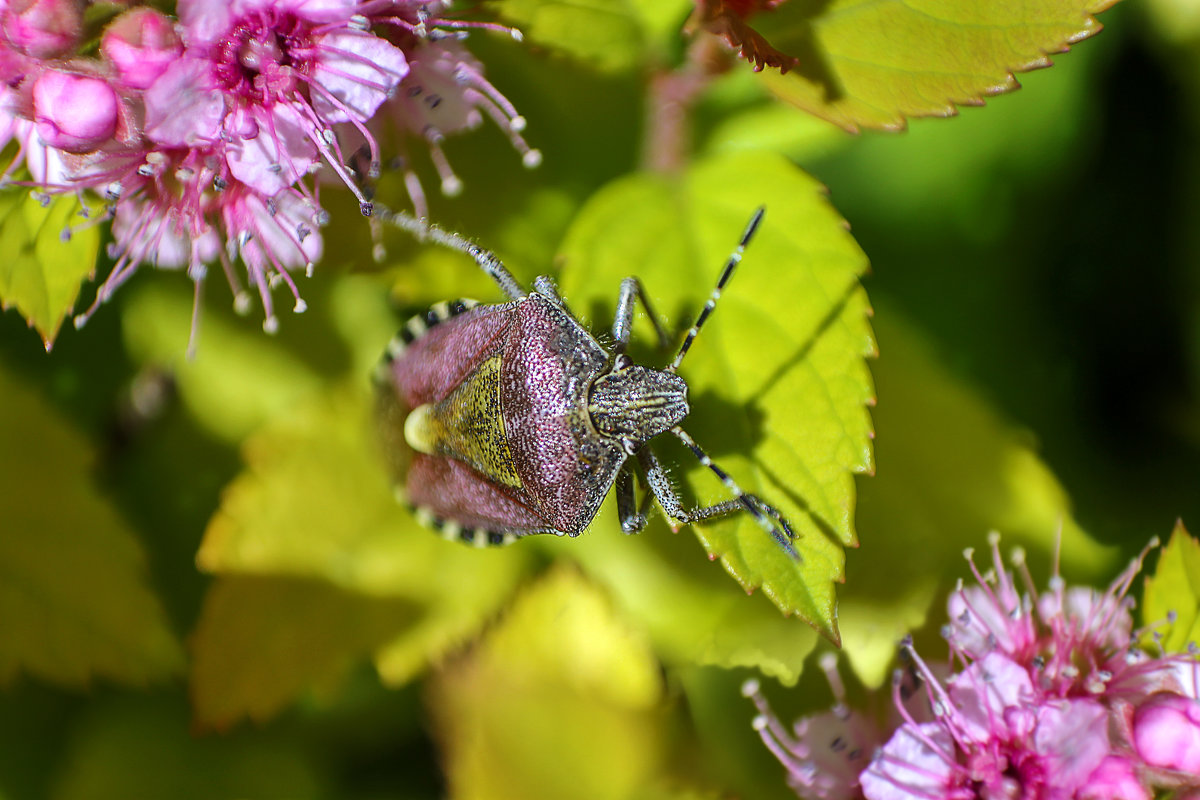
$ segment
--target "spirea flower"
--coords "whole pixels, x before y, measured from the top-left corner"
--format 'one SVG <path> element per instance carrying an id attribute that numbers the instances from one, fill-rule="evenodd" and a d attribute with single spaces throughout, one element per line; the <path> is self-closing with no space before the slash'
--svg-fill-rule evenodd
<path id="1" fill-rule="evenodd" d="M 442 146 L 446 137 L 476 129 L 488 118 L 507 135 L 527 169 L 541 165 L 541 152 L 530 147 L 521 134 L 527 123 L 508 99 L 485 78 L 483 64 L 470 53 L 463 43 L 468 28 L 490 28 L 520 39 L 519 31 L 492 24 L 461 21 L 445 16 L 450 4 L 444 0 L 417 2 L 413 0 L 373 0 L 360 5 L 358 9 L 403 50 L 410 69 L 393 96 L 384 104 L 371 128 L 384 138 L 391 138 L 402 153 L 407 153 L 406 141 L 415 138 L 427 149 L 440 178 L 442 194 L 453 197 L 462 191 L 463 183 L 451 166 Z M 405 184 L 419 218 L 428 215 L 424 191 L 407 157 L 401 157 L 393 163 L 403 172 Z"/>
<path id="2" fill-rule="evenodd" d="M 105 211 L 80 225 L 112 220 L 111 268 L 90 307 L 74 319 L 78 328 L 143 264 L 184 271 L 196 284 L 195 332 L 202 284 L 210 266 L 219 263 L 233 289 L 235 308 L 249 310 L 249 289 L 260 295 L 266 331 L 278 329 L 272 293 L 281 284 L 290 291 L 296 312 L 306 308 L 292 276 L 299 269 L 309 274 L 324 250 L 320 230 L 329 217 L 320 204 L 321 174 L 332 176 L 355 195 L 364 214 L 372 212 L 371 196 L 385 157 L 380 137 L 418 136 L 430 150 L 447 195 L 462 187 L 440 147 L 445 137 L 493 119 L 505 129 L 528 166 L 541 160 L 520 135 L 525 120 L 483 76 L 483 65 L 471 56 L 462 41 L 468 29 L 480 26 L 519 36 L 503 26 L 450 19 L 442 0 L 178 0 L 174 17 L 135 2 L 100 31 L 98 57 L 83 57 L 75 50 L 96 31 L 85 31 L 82 0 L 0 0 L 0 144 L 16 141 L 18 150 L 1 177 L 9 183 L 25 168 L 36 196 L 70 193 L 99 195 Z M 419 214 L 429 213 L 418 180 L 404 157 L 394 159 Z"/>
<path id="3" fill-rule="evenodd" d="M 798 720 L 790 733 L 771 713 L 756 685 L 747 687 L 760 712 L 754 723 L 766 743 L 789 770 L 789 782 L 802 797 L 835 800 L 862 797 L 871 800 L 956 800 L 1004 798 L 1103 800 L 1149 800 L 1155 788 L 1200 793 L 1200 702 L 1196 698 L 1200 669 L 1197 653 L 1155 654 L 1138 644 L 1153 638 L 1133 628 L 1128 592 L 1146 554 L 1145 550 L 1103 593 L 1086 587 L 1070 587 L 1055 573 L 1046 591 L 1036 591 L 1019 550 L 1013 557 L 1014 572 L 1004 568 L 995 534 L 990 540 L 994 568 L 983 575 L 966 553 L 978 585 L 956 588 L 948 602 L 951 621 L 942 629 L 958 671 L 943 679 L 941 668 L 926 663 L 907 640 L 904 647 L 923 688 L 914 699 L 912 671 L 897 672 L 892 691 L 898 721 L 881 729 L 855 726 L 855 746 L 875 745 L 868 765 L 849 780 L 835 769 L 837 791 L 813 776 L 817 765 L 832 755 L 831 743 L 811 737 L 825 715 Z M 852 720 L 857 713 L 841 709 L 838 719 Z"/>
<path id="4" fill-rule="evenodd" d="M 146 92 L 146 134 L 154 142 L 168 146 L 189 146 L 197 142 L 220 143 L 233 177 L 269 197 L 302 179 L 321 160 L 342 178 L 369 214 L 370 203 L 349 172 L 332 126 L 347 122 L 364 131 L 366 123 L 409 71 L 403 51 L 364 29 L 364 22 L 352 0 L 181 0 L 177 8 L 186 46 L 183 57 L 171 64 Z"/>

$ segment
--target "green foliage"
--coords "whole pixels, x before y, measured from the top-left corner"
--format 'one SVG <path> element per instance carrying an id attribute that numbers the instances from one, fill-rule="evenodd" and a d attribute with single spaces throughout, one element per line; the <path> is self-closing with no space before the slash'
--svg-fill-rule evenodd
<path id="1" fill-rule="evenodd" d="M 517 597 L 502 620 L 474 649 L 447 666 L 430 687 L 440 739 L 445 747 L 447 776 L 454 796 L 465 798 L 582 798 L 600 800 L 633 797 L 661 770 L 664 759 L 664 688 L 661 673 L 648 643 L 618 618 L 602 593 L 571 570 L 559 568 Z"/>
<path id="2" fill-rule="evenodd" d="M 351 667 L 413 626 L 421 611 L 417 604 L 402 597 L 374 597 L 345 591 L 325 581 L 302 578 L 237 574 L 218 579 L 209 591 L 192 642 L 194 657 L 191 686 L 197 724 L 207 727 L 227 728 L 244 717 L 263 722 L 309 691 L 333 695 Z"/>
<path id="3" fill-rule="evenodd" d="M 121 318 L 126 348 L 138 362 L 166 370 L 176 377 L 181 394 L 191 411 L 209 429 L 229 442 L 238 442 L 272 417 L 318 389 L 321 380 L 292 353 L 256 330 L 212 314 L 206 316 L 199 334 L 205 350 L 205 357 L 191 360 L 186 355 L 192 323 L 193 299 L 185 287 L 148 284 L 133 291 Z"/>
<path id="4" fill-rule="evenodd" d="M 95 455 L 88 441 L 45 405 L 45 401 L 0 367 L 0 413 L 7 422 L 0 426 L 0 454 L 21 460 L 6 471 L 0 502 L 0 686 L 11 685 L 22 672 L 43 680 L 83 688 L 99 678 L 137 686 L 160 682 L 180 674 L 184 656 L 157 598 L 146 583 L 146 560 L 136 536 L 94 483 Z"/>
<path id="5" fill-rule="evenodd" d="M 44 205 L 26 194 L 12 191 L 0 194 L 0 308 L 15 307 L 32 327 L 36 328 L 49 352 L 53 345 L 64 318 L 73 308 L 83 280 L 93 274 L 100 234 L 95 226 L 82 224 L 79 201 L 71 197 L 56 198 Z M 63 241 L 63 232 L 78 225 L 67 241 Z"/>
<path id="6" fill-rule="evenodd" d="M 495 552 L 470 550 L 429 534 L 395 502 L 372 429 L 364 385 L 357 384 L 313 401 L 265 427 L 245 443 L 246 471 L 228 487 L 196 557 L 202 570 L 229 576 L 211 590 L 195 645 L 194 696 L 200 718 L 222 726 L 245 714 L 262 717 L 306 689 L 327 685 L 353 660 L 375 653 L 383 680 L 397 684 L 408 681 L 435 660 L 473 636 L 509 594 L 527 566 L 528 552 L 518 548 Z M 307 652 L 321 653 L 319 661 L 288 656 Z M 326 606 L 318 617 L 299 609 Z"/>
<path id="7" fill-rule="evenodd" d="M 746 155 L 701 162 L 679 179 L 649 174 L 632 176 L 601 190 L 582 211 L 564 241 L 562 291 L 572 304 L 595 320 L 611 319 L 613 288 L 630 272 L 638 274 L 667 323 L 682 333 L 698 313 L 752 210 L 765 204 L 768 215 L 715 315 L 680 370 L 689 382 L 694 411 L 685 424 L 747 491 L 758 492 L 780 509 L 797 530 L 802 561 L 794 562 L 747 514 L 695 529 L 706 548 L 748 591 L 759 586 L 786 613 L 796 613 L 834 640 L 837 636 L 832 582 L 842 579 L 842 547 L 857 543 L 853 527 L 853 473 L 870 470 L 870 422 L 865 408 L 873 396 L 864 358 L 874 352 L 865 299 L 857 281 L 867 262 L 815 181 L 772 155 Z M 722 500 L 720 484 L 695 460 L 681 462 L 696 485 L 713 487 L 697 492 L 700 503 Z"/>
<path id="8" fill-rule="evenodd" d="M 785 75 L 765 70 L 765 81 L 781 98 L 854 132 L 862 128 L 902 129 L 908 116 L 948 116 L 957 113 L 957 106 L 982 104 L 984 98 L 1019 87 L 1012 73 L 1050 65 L 1046 54 L 1065 50 L 1069 44 L 1096 33 L 1100 26 L 1091 15 L 1110 7 L 1116 0 L 1036 0 L 1018 5 L 1004 0 L 927 0 L 920 2 L 857 0 L 792 0 L 773 12 L 751 20 L 775 48 L 800 59 L 796 68 Z"/>
<path id="9" fill-rule="evenodd" d="M 588 60 L 605 69 L 623 69 L 632 66 L 640 56 L 643 45 L 643 32 L 631 0 L 588 0 L 584 2 L 547 2 L 543 0 L 505 0 L 499 7 L 506 21 L 518 27 L 532 42 L 549 44 L 565 53 Z"/>
<path id="10" fill-rule="evenodd" d="M 859 525 L 865 531 L 894 533 L 871 538 L 848 559 L 847 586 L 839 602 L 844 651 L 858 678 L 871 687 L 882 686 L 893 666 L 896 641 L 932 618 L 942 619 L 941 605 L 955 580 L 968 576 L 963 550 L 981 545 L 988 530 L 1001 531 L 1006 546 L 1022 546 L 1033 563 L 1049 564 L 1060 545 L 1063 572 L 1101 582 L 1111 575 L 1115 552 L 1089 539 L 1072 517 L 1069 499 L 1058 481 L 1032 449 L 1027 436 L 1002 419 L 975 392 L 950 375 L 932 348 L 892 306 L 882 305 L 875 318 L 876 330 L 888 347 L 873 369 L 880 401 L 874 413 L 878 444 L 878 476 L 860 484 Z"/>
<path id="11" fill-rule="evenodd" d="M 603 584 L 627 619 L 636 623 L 650 638 L 660 659 L 677 668 L 705 664 L 722 668 L 751 667 L 790 685 L 795 683 L 818 638 L 814 630 L 797 617 L 785 617 L 763 598 L 748 595 L 710 560 L 699 557 L 687 533 L 673 535 L 661 520 L 654 520 L 643 534 L 633 538 L 614 535 L 619 529 L 613 502 L 599 516 L 594 532 L 576 542 L 547 542 L 544 547 L 558 557 L 576 559 L 587 573 Z"/>
<path id="12" fill-rule="evenodd" d="M 67 768 L 57 777 L 53 800 L 105 800 L 118 797 L 173 798 L 180 800 L 209 800 L 222 797 L 286 797 L 302 800 L 327 796 L 311 761 L 279 736 L 265 736 L 244 732 L 226 738 L 198 737 L 189 730 L 187 710 L 183 703 L 168 703 L 151 697 L 118 702 L 96 703 L 79 725 L 79 730 L 66 755 Z"/>
<path id="13" fill-rule="evenodd" d="M 1164 262 L 1137 223 L 1115 220 L 1154 200 L 1134 178 L 1170 175 L 1170 209 L 1189 207 L 1186 147 L 1160 164 L 1114 118 L 1156 137 L 1169 109 L 1196 104 L 1200 82 L 1169 96 L 1149 66 L 1106 60 L 1121 55 L 1122 25 L 1009 98 L 950 123 L 925 122 L 905 136 L 845 136 L 845 130 L 903 127 L 910 116 L 945 115 L 1017 86 L 1012 74 L 1095 32 L 1104 0 L 789 1 L 744 21 L 800 63 L 788 73 L 754 73 L 693 18 L 694 0 L 500 0 L 482 4 L 525 33 L 524 45 L 477 30 L 466 43 L 529 122 L 524 134 L 546 162 L 527 172 L 496 131 L 446 139 L 446 154 L 466 183 L 461 199 L 430 198 L 433 221 L 496 251 L 524 284 L 540 273 L 556 277 L 570 307 L 606 340 L 621 278 L 638 275 L 678 345 L 755 208 L 767 213 L 717 311 L 682 366 L 694 411 L 682 426 L 743 486 L 781 508 L 797 530 L 798 564 L 745 515 L 672 531 L 657 510 L 640 536 L 622 535 L 611 498 L 583 537 L 532 537 L 506 549 L 469 549 L 424 530 L 392 497 L 367 377 L 400 320 L 439 299 L 500 295 L 469 258 L 387 230 L 384 264 L 371 263 L 372 235 L 353 202 L 323 186 L 325 259 L 302 285 L 309 312 L 284 317 L 277 337 L 232 314 L 219 279 L 204 286 L 196 358 L 187 359 L 194 289 L 184 275 L 143 268 L 86 329 L 43 355 L 21 328 L 31 323 L 50 346 L 94 263 L 104 226 L 82 228 L 64 244 L 75 201 L 42 206 L 16 191 L 0 195 L 0 304 L 0 360 L 0 795 L 14 797 L 677 798 L 794 796 L 751 726 L 755 711 L 737 689 L 746 676 L 768 677 L 766 690 L 787 712 L 825 708 L 831 699 L 811 656 L 840 640 L 850 694 L 885 685 L 901 636 L 937 637 L 928 624 L 966 566 L 961 553 L 998 529 L 1041 576 L 1056 557 L 1068 580 L 1104 582 L 1163 515 L 1198 513 L 1195 396 L 1159 390 L 1163 373 L 1194 388 L 1196 307 L 1189 276 L 1170 307 L 1150 291 Z M 1200 548 L 1180 524 L 1144 587 L 1143 624 L 1178 615 L 1163 644 L 1178 651 L 1198 635 Z M 1119 306 L 1177 322 L 1166 342 L 1076 303 L 1118 259 Z M 669 435 L 654 444 L 688 504 L 724 500 L 728 491 Z M 631 349 L 639 363 L 669 363 L 639 309 Z M 1078 380 L 1080 364 L 1121 358 L 1119 390 Z M 1109 229 L 1129 239 L 1135 260 L 1085 249 Z M 385 172 L 376 189 L 381 203 L 403 206 L 399 176 Z M 143 408 L 137 388 L 165 375 L 166 400 Z M 1113 418 L 1095 414 L 1113 396 L 1140 399 Z M 1195 254 L 1195 236 L 1175 232 L 1168 255 Z M 1102 347 L 1097 327 L 1112 325 L 1121 347 Z M 1130 114 L 1126 83 L 1149 99 Z M 414 142 L 411 163 L 421 172 L 428 158 Z"/>
<path id="14" fill-rule="evenodd" d="M 1200 642 L 1200 542 L 1189 534 L 1182 522 L 1177 522 L 1169 540 L 1161 553 L 1155 573 L 1146 576 L 1141 607 L 1141 624 L 1148 627 L 1162 625 L 1170 616 L 1174 619 L 1166 627 L 1161 642 L 1163 648 L 1169 652 L 1185 652 L 1190 642 Z"/>

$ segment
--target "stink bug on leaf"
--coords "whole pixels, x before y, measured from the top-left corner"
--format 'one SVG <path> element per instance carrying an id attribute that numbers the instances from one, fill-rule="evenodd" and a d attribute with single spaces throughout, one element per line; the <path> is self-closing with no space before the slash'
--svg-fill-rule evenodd
<path id="1" fill-rule="evenodd" d="M 493 254 L 460 237 L 405 214 L 376 209 L 382 219 L 439 244 L 469 254 L 511 300 L 503 305 L 481 305 L 469 300 L 445 301 L 410 319 L 389 345 L 376 373 L 385 443 L 402 484 L 396 491 L 422 521 L 450 537 L 480 546 L 506 543 L 522 536 L 543 533 L 577 536 L 587 528 L 614 483 L 623 531 L 634 534 L 644 527 L 651 493 L 670 519 L 687 524 L 744 510 L 795 559 L 790 525 L 777 510 L 753 494 L 745 493 L 679 425 L 689 413 L 688 386 L 676 371 L 715 306 L 764 214 L 762 208 L 752 217 L 711 294 L 672 362 L 661 371 L 636 364 L 626 355 L 636 299 L 641 301 L 665 348 L 668 339 L 637 277 L 622 281 L 612 328 L 613 346 L 607 349 L 574 318 L 549 277 L 539 276 L 527 293 Z M 669 431 L 721 480 L 733 497 L 715 505 L 686 509 L 649 442 Z M 640 505 L 635 499 L 632 459 L 637 461 L 650 493 Z"/>

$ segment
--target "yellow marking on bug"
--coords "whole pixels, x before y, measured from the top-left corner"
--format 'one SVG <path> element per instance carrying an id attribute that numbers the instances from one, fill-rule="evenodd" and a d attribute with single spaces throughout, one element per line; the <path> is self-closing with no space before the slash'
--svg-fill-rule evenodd
<path id="1" fill-rule="evenodd" d="M 523 485 L 516 471 L 504 426 L 500 396 L 500 355 L 482 362 L 450 395 L 438 403 L 421 405 L 410 413 L 404 425 L 405 438 L 411 448 L 419 452 L 456 458 L 470 465 L 492 480 L 517 488 Z"/>

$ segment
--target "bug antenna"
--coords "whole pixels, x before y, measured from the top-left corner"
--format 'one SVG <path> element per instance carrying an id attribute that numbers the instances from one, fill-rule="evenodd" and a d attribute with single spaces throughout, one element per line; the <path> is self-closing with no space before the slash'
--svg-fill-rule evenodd
<path id="1" fill-rule="evenodd" d="M 765 213 L 765 207 L 759 207 L 749 221 L 737 246 L 729 257 L 717 283 L 704 307 L 688 332 L 676 356 L 670 365 L 666 368 L 667 372 L 675 372 L 703 326 L 713 311 L 735 269 L 740 262 L 745 249 L 755 233 Z"/>
<path id="2" fill-rule="evenodd" d="M 376 203 L 373 207 L 372 216 L 412 234 L 419 241 L 431 240 L 444 247 L 464 253 L 472 258 L 484 272 L 492 278 L 509 298 L 515 300 L 525 296 L 525 291 L 494 253 L 479 246 L 458 234 L 443 229 L 422 218 L 418 218 L 405 211 L 393 211 Z"/>
<path id="3" fill-rule="evenodd" d="M 768 504 L 755 495 L 744 492 L 727 472 L 713 462 L 695 440 L 677 425 L 669 429 L 695 456 L 701 464 L 712 471 L 735 497 L 737 503 L 755 519 L 758 523 L 780 546 L 790 557 L 797 561 L 801 559 L 793 544 L 795 535 L 790 525 L 778 510 Z M 761 217 L 761 208 L 752 225 Z"/>

